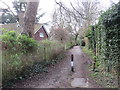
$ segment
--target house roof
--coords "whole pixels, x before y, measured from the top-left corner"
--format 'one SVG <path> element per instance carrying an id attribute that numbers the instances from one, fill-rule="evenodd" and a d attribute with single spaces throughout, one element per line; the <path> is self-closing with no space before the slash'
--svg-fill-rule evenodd
<path id="1" fill-rule="evenodd" d="M 37 31 L 34 32 L 35 35 L 40 30 L 40 28 L 43 28 L 47 36 L 48 36 L 48 34 L 47 31 L 45 30 L 45 27 L 42 25 L 41 26 L 38 25 L 38 26 L 36 25 L 36 28 L 38 28 L 36 29 Z M 38 30 L 37 29 L 38 29 Z"/>
<path id="2" fill-rule="evenodd" d="M 8 24 L 4 24 L 0 25 L 1 28 L 4 28 L 8 30 L 13 30 L 19 33 L 21 33 L 22 27 L 17 27 L 17 23 L 12 23 Z M 34 32 L 36 33 L 43 25 L 44 24 L 35 24 Z M 46 35 L 47 33 L 45 29 Z"/>
<path id="3" fill-rule="evenodd" d="M 35 24 L 34 34 L 35 33 L 44 25 L 42 24 Z"/>

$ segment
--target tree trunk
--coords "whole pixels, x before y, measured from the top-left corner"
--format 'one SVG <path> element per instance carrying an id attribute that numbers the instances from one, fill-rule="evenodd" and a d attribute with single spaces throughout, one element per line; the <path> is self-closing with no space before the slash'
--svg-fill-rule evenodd
<path id="1" fill-rule="evenodd" d="M 34 38 L 34 30 L 35 18 L 37 13 L 37 9 L 39 4 L 39 0 L 34 0 L 37 2 L 32 2 L 32 0 L 28 0 L 26 9 L 24 17 L 23 28 L 23 33 L 27 34 L 29 37 Z"/>
<path id="2" fill-rule="evenodd" d="M 75 36 L 75 40 L 76 42 L 79 34 L 78 35 L 78 32 Z"/>

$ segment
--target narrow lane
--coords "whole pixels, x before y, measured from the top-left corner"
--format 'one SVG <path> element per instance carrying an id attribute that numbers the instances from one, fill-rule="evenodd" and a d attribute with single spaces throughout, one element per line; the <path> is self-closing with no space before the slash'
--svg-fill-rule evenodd
<path id="1" fill-rule="evenodd" d="M 13 86 L 13 87 L 22 88 L 72 88 L 77 86 L 73 86 L 77 84 L 80 85 L 76 87 L 93 87 L 91 86 L 87 78 L 88 72 L 87 65 L 88 65 L 90 61 L 89 58 L 86 57 L 79 46 L 76 46 L 66 52 L 66 58 L 64 58 L 64 59 L 59 62 L 61 63 L 59 63 L 54 66 L 49 67 L 48 72 L 49 73 L 45 73 L 45 72 L 34 76 L 24 81 L 17 83 L 14 85 Z M 72 53 L 74 56 L 74 64 L 75 72 L 71 72 L 71 68 L 70 64 L 71 58 L 70 58 Z M 82 85 L 84 86 L 79 86 Z M 87 82 L 87 86 L 86 85 Z"/>

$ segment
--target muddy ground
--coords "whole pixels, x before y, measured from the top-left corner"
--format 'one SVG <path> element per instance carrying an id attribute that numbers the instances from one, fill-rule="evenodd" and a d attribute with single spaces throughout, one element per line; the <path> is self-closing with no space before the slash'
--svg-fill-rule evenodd
<path id="1" fill-rule="evenodd" d="M 15 88 L 74 88 L 71 86 L 71 82 L 72 82 L 74 78 L 84 78 L 86 83 L 87 81 L 88 83 L 87 89 L 88 88 L 98 88 L 99 86 L 95 84 L 96 83 L 92 81 L 89 77 L 88 65 L 93 63 L 92 62 L 91 59 L 85 54 L 84 54 L 79 46 L 76 46 L 66 52 L 66 57 L 58 63 L 53 66 L 51 66 L 48 68 L 48 72 L 44 72 L 36 75 L 25 80 L 21 81 L 17 83 L 12 86 L 13 88 L 17 87 Z M 71 67 L 70 63 L 71 59 L 71 54 L 75 55 L 74 56 L 74 66 L 75 72 L 71 72 Z M 82 83 L 81 81 L 80 83 Z M 84 88 L 84 85 L 83 86 Z"/>

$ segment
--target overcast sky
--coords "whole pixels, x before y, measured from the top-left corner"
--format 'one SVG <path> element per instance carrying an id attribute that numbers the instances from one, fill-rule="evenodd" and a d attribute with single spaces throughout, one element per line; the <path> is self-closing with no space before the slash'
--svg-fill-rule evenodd
<path id="1" fill-rule="evenodd" d="M 41 23 L 42 23 L 46 22 L 51 21 L 52 17 L 51 19 L 51 16 L 55 7 L 55 3 L 54 0 L 40 0 L 39 8 L 43 9 L 41 11 L 41 13 L 46 12 L 46 15 L 45 13 L 44 17 L 41 18 Z M 108 9 L 109 6 L 110 8 L 111 2 L 117 3 L 119 0 L 98 0 L 100 1 L 102 6 L 100 7 L 105 10 Z M 12 7 L 12 1 L 15 1 L 13 0 L 0 0 L 3 1 L 10 6 L 11 9 Z M 62 1 L 66 4 L 64 5 L 68 5 L 69 6 L 70 5 L 69 1 L 73 2 L 74 1 L 76 0 L 61 0 Z M 5 8 L 6 6 L 4 4 L 0 2 L 0 8 L 4 8 L 3 7 Z M 56 0 L 59 1 L 60 1 L 60 0 Z"/>
<path id="2" fill-rule="evenodd" d="M 44 13 L 45 10 L 46 14 L 45 17 L 47 17 L 51 17 L 51 15 L 55 7 L 55 3 L 54 0 L 40 0 L 39 8 L 42 8 Z M 100 7 L 104 10 L 108 9 L 109 6 L 110 8 L 111 2 L 113 2 L 117 3 L 119 1 L 117 0 L 98 0 L 100 1 L 102 6 Z M 62 1 L 66 3 L 64 4 L 69 6 L 70 5 L 69 1 L 73 1 L 75 0 L 60 0 Z M 46 18 L 46 20 L 44 18 L 43 21 L 46 21 L 48 19 Z M 57 1 L 61 1 L 59 0 L 57 0 Z"/>

